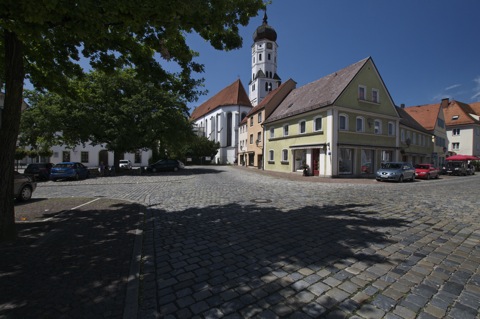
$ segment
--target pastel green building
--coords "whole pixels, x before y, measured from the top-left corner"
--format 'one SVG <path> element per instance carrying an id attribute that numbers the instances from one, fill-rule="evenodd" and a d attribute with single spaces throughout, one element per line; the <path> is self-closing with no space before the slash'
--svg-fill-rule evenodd
<path id="1" fill-rule="evenodd" d="M 310 174 L 329 177 L 344 176 L 372 176 L 384 161 L 401 160 L 401 151 L 400 128 L 404 126 L 400 121 L 401 117 L 371 57 L 369 57 L 309 84 L 293 90 L 275 109 L 265 121 L 265 160 L 264 169 L 287 172 L 301 171 L 307 166 Z M 412 128 L 419 137 L 421 142 L 428 139 L 428 132 L 419 128 Z M 418 152 L 430 153 L 429 145 L 420 143 Z"/>

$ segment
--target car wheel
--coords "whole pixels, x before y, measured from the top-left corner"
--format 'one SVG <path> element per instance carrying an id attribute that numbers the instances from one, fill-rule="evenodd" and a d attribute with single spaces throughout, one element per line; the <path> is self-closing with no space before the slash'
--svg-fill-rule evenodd
<path id="1" fill-rule="evenodd" d="M 32 190 L 30 186 L 24 186 L 21 190 L 18 199 L 22 201 L 27 201 L 31 199 L 32 195 Z"/>
<path id="2" fill-rule="evenodd" d="M 383 180 L 379 179 L 376 179 L 376 181 L 381 182 Z"/>
<path id="3" fill-rule="evenodd" d="M 435 177 L 435 179 L 438 179 L 439 178 L 439 174 L 438 173 Z"/>
<path id="4" fill-rule="evenodd" d="M 403 174 L 402 176 L 401 174 L 398 180 L 399 183 L 402 183 L 404 180 Z"/>
<path id="5" fill-rule="evenodd" d="M 411 180 L 411 182 L 414 182 L 415 180 L 415 174 L 413 174 Z"/>
<path id="6" fill-rule="evenodd" d="M 429 180 L 430 178 L 430 174 L 427 174 L 427 175 L 426 179 Z"/>

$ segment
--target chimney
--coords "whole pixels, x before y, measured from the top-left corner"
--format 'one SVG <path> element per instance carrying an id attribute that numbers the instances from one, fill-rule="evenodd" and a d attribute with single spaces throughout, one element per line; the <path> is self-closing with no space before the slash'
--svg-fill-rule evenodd
<path id="1" fill-rule="evenodd" d="M 405 108 L 405 104 L 403 103 L 400 105 L 403 110 Z"/>
<path id="2" fill-rule="evenodd" d="M 439 105 L 443 108 L 444 108 L 448 107 L 449 103 L 449 98 L 443 98 L 441 101 L 441 105 Z"/>

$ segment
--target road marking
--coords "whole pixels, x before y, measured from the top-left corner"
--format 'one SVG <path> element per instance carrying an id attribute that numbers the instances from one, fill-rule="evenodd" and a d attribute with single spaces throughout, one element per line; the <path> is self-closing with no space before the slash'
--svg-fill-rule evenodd
<path id="1" fill-rule="evenodd" d="M 96 201 L 100 199 L 101 198 L 97 198 L 88 202 L 75 207 L 70 209 L 70 210 L 74 210 L 87 205 Z"/>

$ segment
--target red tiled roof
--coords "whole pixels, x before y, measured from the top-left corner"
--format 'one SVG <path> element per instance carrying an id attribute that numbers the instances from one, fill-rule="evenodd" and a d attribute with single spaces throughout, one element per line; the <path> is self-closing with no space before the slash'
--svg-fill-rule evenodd
<path id="1" fill-rule="evenodd" d="M 191 120 L 195 120 L 207 114 L 220 107 L 225 106 L 232 106 L 234 105 L 247 106 L 251 107 L 252 106 L 248 96 L 240 80 L 238 79 L 230 85 L 225 88 L 208 100 L 193 110 L 191 117 Z"/>
<path id="2" fill-rule="evenodd" d="M 427 130 L 432 131 L 434 130 L 436 125 L 437 119 L 441 110 L 440 103 L 436 104 L 432 104 L 413 106 L 403 109 L 414 119 Z"/>
<path id="3" fill-rule="evenodd" d="M 260 103 L 250 110 L 250 111 L 247 115 L 247 117 L 256 113 L 266 107 L 269 102 L 273 100 L 276 95 L 279 94 L 286 88 L 287 92 L 284 93 L 288 94 L 295 86 L 297 84 L 291 79 L 290 79 L 280 85 L 279 87 L 268 93 L 266 97 Z"/>
<path id="4" fill-rule="evenodd" d="M 445 122 L 447 126 L 463 125 L 468 124 L 480 124 L 480 122 L 468 114 L 475 114 L 474 109 L 467 104 L 457 101 L 450 101 L 450 103 L 443 109 L 445 117 Z"/>
<path id="5" fill-rule="evenodd" d="M 473 102 L 475 103 L 470 103 L 471 108 L 472 108 L 476 115 L 480 116 L 480 102 Z"/>

